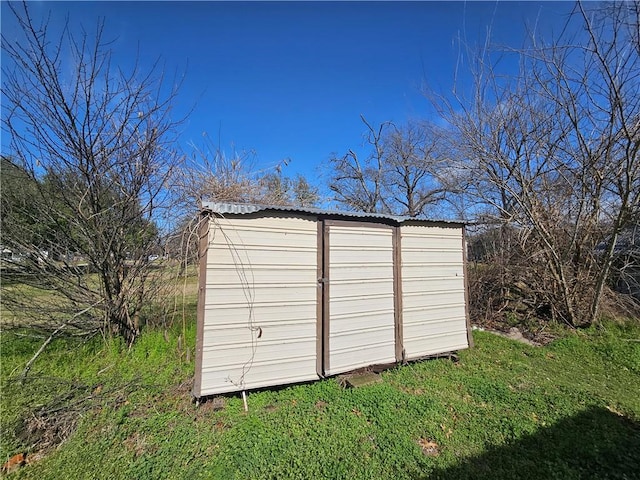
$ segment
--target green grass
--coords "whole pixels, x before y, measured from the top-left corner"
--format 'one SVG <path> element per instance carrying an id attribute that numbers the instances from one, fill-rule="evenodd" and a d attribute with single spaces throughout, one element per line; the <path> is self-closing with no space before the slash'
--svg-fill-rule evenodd
<path id="1" fill-rule="evenodd" d="M 69 311 L 73 312 L 77 310 L 61 293 L 51 289 L 40 288 L 23 283 L 2 278 L 0 287 L 0 310 L 0 327 L 33 326 L 51 325 L 52 321 L 55 328 L 69 318 Z M 178 307 L 176 313 L 182 315 L 182 308 L 183 298 L 192 311 L 197 297 L 198 282 L 197 273 L 193 266 L 189 266 L 186 276 L 176 265 L 165 266 L 159 263 L 151 271 L 147 281 L 147 292 L 165 305 L 152 305 L 142 311 L 143 321 L 157 319 L 163 316 L 156 313 L 161 307 L 172 316 L 174 304 Z M 98 274 L 92 273 L 83 275 L 83 282 L 94 291 L 100 291 Z M 10 305 L 12 299 L 18 301 L 11 309 Z M 87 301 L 92 298 L 88 296 Z"/>
<path id="2" fill-rule="evenodd" d="M 2 437 L 0 451 L 3 459 L 30 446 L 22 436 L 12 434 L 28 411 L 53 405 L 70 392 L 81 393 L 73 398 L 90 398 L 73 434 L 43 459 L 12 474 L 12 478 L 70 478 L 121 479 L 138 478 L 302 479 L 543 478 L 640 478 L 640 327 L 637 320 L 569 334 L 546 347 L 534 348 L 483 332 L 474 332 L 476 348 L 460 352 L 460 361 L 432 360 L 398 367 L 381 374 L 384 382 L 346 391 L 333 379 L 248 394 L 250 412 L 244 413 L 240 396 L 228 396 L 223 410 L 214 410 L 211 402 L 197 407 L 189 400 L 194 361 L 187 361 L 178 325 L 171 331 L 148 330 L 130 351 L 119 342 L 96 338 L 80 346 L 69 340 L 57 340 L 33 366 L 29 380 L 22 386 L 15 377 L 40 344 L 31 338 L 2 334 Z M 426 456 L 420 446 L 430 441 L 437 445 L 436 452 Z M 193 348 L 195 328 L 189 326 L 187 345 Z"/>

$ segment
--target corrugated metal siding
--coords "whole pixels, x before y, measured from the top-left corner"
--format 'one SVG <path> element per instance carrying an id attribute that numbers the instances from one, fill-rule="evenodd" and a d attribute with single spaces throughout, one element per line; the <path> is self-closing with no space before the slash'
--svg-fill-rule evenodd
<path id="1" fill-rule="evenodd" d="M 201 396 L 317 379 L 316 364 L 317 225 L 314 218 L 305 218 L 284 213 L 278 217 L 267 217 L 248 220 L 241 218 L 211 218 L 210 225 L 204 316 L 201 385 Z"/>
<path id="2" fill-rule="evenodd" d="M 462 228 L 408 225 L 402 225 L 401 230 L 403 326 L 403 345 L 407 359 L 447 352 L 468 347 L 466 317 L 464 269 L 462 246 Z"/>
<path id="3" fill-rule="evenodd" d="M 330 286 L 329 353 L 330 361 L 326 374 L 335 374 L 374 364 L 395 362 L 393 269 L 392 231 L 390 228 L 344 227 L 331 225 L 329 232 L 330 267 L 329 276 Z"/>
<path id="4" fill-rule="evenodd" d="M 373 219 L 390 220 L 396 222 L 400 222 L 410 218 L 399 216 L 389 215 L 378 213 L 370 213 L 355 211 L 338 211 L 306 207 L 274 205 L 239 204 L 219 202 L 203 202 L 202 206 L 203 208 L 222 215 L 246 215 L 258 212 L 289 212 L 314 215 L 315 216 L 332 216 L 336 215 L 353 219 Z"/>
<path id="5" fill-rule="evenodd" d="M 374 221 L 370 217 L 354 220 L 357 215 L 281 209 L 269 207 L 229 207 L 211 208 L 209 236 L 202 234 L 201 252 L 209 238 L 206 260 L 202 262 L 198 314 L 197 370 L 193 393 L 200 396 L 313 380 L 323 373 L 332 375 L 375 364 L 394 363 L 403 353 L 408 360 L 468 347 L 464 269 L 462 224 L 425 222 L 384 217 Z M 318 283 L 318 276 L 328 277 L 328 283 Z M 394 288 L 403 295 L 394 299 Z M 394 282 L 394 270 L 399 276 Z"/>

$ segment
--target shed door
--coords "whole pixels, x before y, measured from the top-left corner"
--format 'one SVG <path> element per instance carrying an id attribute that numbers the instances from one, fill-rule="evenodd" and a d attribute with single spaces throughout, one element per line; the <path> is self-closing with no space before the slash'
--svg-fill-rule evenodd
<path id="1" fill-rule="evenodd" d="M 469 344 L 467 334 L 464 268 L 464 243 L 463 230 L 459 227 L 448 227 L 416 225 L 403 225 L 401 229 L 402 235 L 402 257 L 403 261 L 402 284 L 403 326 L 403 346 L 406 351 L 406 358 L 411 359 L 467 348 Z"/>
<path id="2" fill-rule="evenodd" d="M 394 292 L 394 270 L 393 227 L 363 223 L 338 221 L 326 221 L 324 239 L 324 282 L 325 286 L 324 313 L 324 374 L 332 375 L 375 364 L 391 363 L 396 361 L 395 343 Z"/>

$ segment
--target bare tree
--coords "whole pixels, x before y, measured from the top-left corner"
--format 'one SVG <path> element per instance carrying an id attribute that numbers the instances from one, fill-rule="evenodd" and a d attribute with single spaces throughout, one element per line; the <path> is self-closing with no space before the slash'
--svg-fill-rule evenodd
<path id="1" fill-rule="evenodd" d="M 175 228 L 165 239 L 165 247 L 173 258 L 180 259 L 183 269 L 197 261 L 199 208 L 205 200 L 211 202 L 306 207 L 314 207 L 319 201 L 318 188 L 308 182 L 306 178 L 300 174 L 293 178 L 283 175 L 283 169 L 288 165 L 289 159 L 281 161 L 277 165 L 263 169 L 257 168 L 252 157 L 254 152 L 233 150 L 229 155 L 205 136 L 204 147 L 193 146 L 193 157 L 181 168 L 175 171 L 171 180 L 172 188 L 181 194 L 181 208 L 182 216 Z"/>
<path id="2" fill-rule="evenodd" d="M 17 310 L 16 318 L 29 320 L 33 326 L 56 328 L 73 318 L 68 326 L 85 331 L 100 328 L 122 335 L 130 344 L 138 335 L 144 308 L 148 305 L 154 276 L 148 257 L 158 249 L 158 228 L 155 222 L 170 198 L 166 183 L 176 163 L 172 134 L 176 125 L 169 113 L 176 89 L 164 86 L 156 65 L 144 73 L 136 63 L 129 73 L 112 66 L 110 44 L 103 37 L 104 22 L 99 20 L 95 32 L 74 36 L 67 23 L 57 37 L 52 33 L 48 21 L 38 24 L 32 18 L 26 4 L 11 6 L 22 32 L 22 38 L 15 40 L 2 36 L 2 47 L 10 61 L 3 66 L 2 92 L 6 100 L 2 107 L 3 130 L 10 140 L 10 152 L 3 161 L 2 242 L 16 256 L 9 268 L 3 268 L 3 306 Z M 9 168 L 28 185 L 31 197 L 26 201 L 16 201 L 15 187 L 12 195 L 5 195 L 9 180 L 3 176 Z M 51 293 L 26 299 L 21 287 L 26 284 Z M 9 280 L 13 273 L 20 281 L 14 284 Z"/>
<path id="3" fill-rule="evenodd" d="M 410 122 L 400 128 L 390 122 L 384 122 L 375 129 L 364 117 L 360 117 L 367 128 L 366 141 L 369 150 L 363 160 L 352 148 L 342 157 L 333 156 L 330 160 L 332 171 L 329 187 L 334 194 L 334 200 L 348 208 L 371 213 L 376 212 L 389 213 L 414 217 L 423 216 L 433 207 L 444 200 L 445 189 L 442 184 L 439 174 L 440 167 L 444 166 L 439 133 L 435 127 L 424 122 Z"/>
<path id="4" fill-rule="evenodd" d="M 203 148 L 192 145 L 193 150 L 190 161 L 186 163 L 182 169 L 176 171 L 172 181 L 173 187 L 182 194 L 183 207 L 188 211 L 192 212 L 204 201 L 247 203 L 256 203 L 260 196 L 259 180 L 261 172 L 257 171 L 252 160 L 252 152 L 239 152 L 233 149 L 230 155 L 207 139 Z"/>
<path id="5" fill-rule="evenodd" d="M 432 125 L 426 122 L 410 122 L 403 126 L 392 129 L 384 139 L 384 156 L 383 195 L 391 210 L 400 214 L 412 217 L 424 216 L 429 210 L 445 200 L 445 189 L 441 175 L 442 169 L 445 165 L 440 132 Z"/>
<path id="6" fill-rule="evenodd" d="M 230 155 L 206 138 L 204 147 L 193 146 L 193 154 L 191 160 L 175 173 L 172 179 L 172 186 L 182 194 L 182 201 L 184 209 L 191 212 L 205 201 L 228 203 L 246 203 L 268 205 L 299 206 L 314 207 L 319 201 L 318 188 L 309 183 L 305 177 L 299 173 L 294 179 L 283 174 L 283 169 L 288 166 L 289 160 L 285 159 L 270 167 L 257 168 L 253 159 L 253 152 L 232 150 Z"/>
<path id="7" fill-rule="evenodd" d="M 509 241 L 516 239 L 530 269 L 535 270 L 541 288 L 547 291 L 552 314 L 572 325 L 589 324 L 597 320 L 603 291 L 610 276 L 620 234 L 631 225 L 640 200 L 640 66 L 638 39 L 638 3 L 629 2 L 585 8 L 579 3 L 568 27 L 582 25 L 578 33 L 566 27 L 564 35 L 547 45 L 534 37 L 531 47 L 517 53 L 520 59 L 520 75 L 505 77 L 495 70 L 491 50 L 478 57 L 474 89 L 470 98 L 458 94 L 456 103 L 440 98 L 441 111 L 452 127 L 453 133 L 449 149 L 458 153 L 449 167 L 457 171 L 476 210 L 491 222 L 510 227 Z"/>
<path id="8" fill-rule="evenodd" d="M 328 188 L 335 194 L 334 200 L 348 208 L 368 213 L 383 212 L 388 213 L 389 211 L 382 194 L 382 186 L 384 174 L 384 161 L 383 136 L 386 129 L 393 125 L 389 122 L 382 123 L 376 130 L 362 115 L 361 119 L 367 128 L 366 141 L 371 150 L 364 159 L 360 159 L 359 155 L 351 149 L 341 157 L 333 156 L 330 160 L 330 165 L 332 172 Z"/>
<path id="9" fill-rule="evenodd" d="M 281 169 L 277 168 L 274 172 L 270 172 L 265 174 L 258 179 L 258 187 L 259 195 L 257 203 L 268 205 L 294 206 L 301 207 L 313 207 L 319 202 L 319 196 L 317 187 L 311 185 L 303 175 L 299 174 L 293 178 L 283 175 Z"/>

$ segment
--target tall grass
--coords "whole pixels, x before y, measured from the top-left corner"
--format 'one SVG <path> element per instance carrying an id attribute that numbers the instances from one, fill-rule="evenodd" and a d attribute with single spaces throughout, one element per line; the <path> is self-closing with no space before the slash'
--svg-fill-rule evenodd
<path id="1" fill-rule="evenodd" d="M 45 457 L 13 474 L 17 478 L 253 478 L 399 478 L 521 478 L 528 471 L 531 478 L 635 478 L 640 457 L 640 325 L 635 321 L 568 334 L 546 347 L 531 347 L 483 332 L 474 332 L 476 348 L 461 352 L 457 364 L 443 359 L 413 363 L 383 372 L 383 383 L 345 391 L 335 379 L 249 393 L 249 413 L 244 413 L 241 399 L 233 395 L 224 398 L 225 407 L 217 411 L 211 401 L 198 407 L 190 401 L 193 361 L 187 361 L 181 327 L 148 329 L 131 350 L 117 340 L 96 338 L 81 344 L 60 338 L 33 368 L 27 383 L 21 384 L 14 377 L 39 343 L 33 339 L 5 332 L 2 337 L 2 436 L 0 452 L 3 458 L 30 447 L 38 435 L 29 437 L 22 428 L 29 415 L 54 404 L 65 395 L 87 399 L 68 438 L 58 447 L 51 447 Z M 195 334 L 192 304 L 185 345 L 193 348 Z"/>

